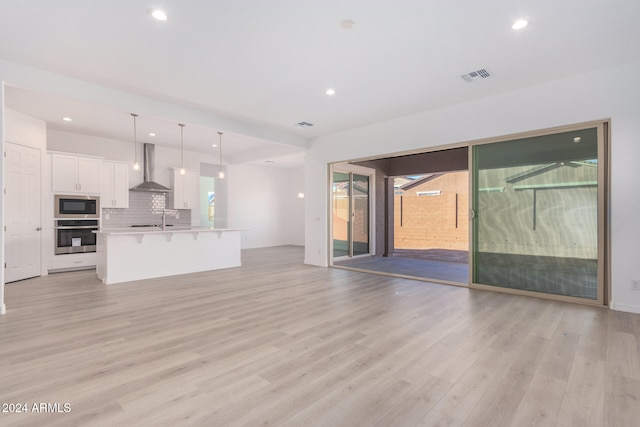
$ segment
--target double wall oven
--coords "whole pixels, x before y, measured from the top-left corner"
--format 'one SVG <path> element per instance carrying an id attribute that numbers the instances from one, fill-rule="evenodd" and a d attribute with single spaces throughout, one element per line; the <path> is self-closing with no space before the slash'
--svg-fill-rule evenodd
<path id="1" fill-rule="evenodd" d="M 59 195 L 54 196 L 55 242 L 55 255 L 91 252 L 96 252 L 96 234 L 92 232 L 99 230 L 100 204 L 99 196 Z"/>

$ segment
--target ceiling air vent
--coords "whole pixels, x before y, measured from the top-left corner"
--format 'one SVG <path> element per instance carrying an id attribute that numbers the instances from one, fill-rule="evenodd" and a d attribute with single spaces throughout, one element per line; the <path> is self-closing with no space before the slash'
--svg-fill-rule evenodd
<path id="1" fill-rule="evenodd" d="M 312 127 L 313 125 L 314 124 L 305 121 L 301 121 L 301 122 L 296 123 L 296 126 L 303 128 Z"/>
<path id="2" fill-rule="evenodd" d="M 485 68 L 479 70 L 470 72 L 471 73 L 464 74 L 460 76 L 462 79 L 469 83 L 473 82 L 477 80 L 485 79 L 491 77 L 491 75 Z"/>

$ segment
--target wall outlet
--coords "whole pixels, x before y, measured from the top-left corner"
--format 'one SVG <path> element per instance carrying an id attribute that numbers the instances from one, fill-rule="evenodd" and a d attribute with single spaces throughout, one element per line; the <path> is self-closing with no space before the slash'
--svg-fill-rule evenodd
<path id="1" fill-rule="evenodd" d="M 632 280 L 631 283 L 631 289 L 634 290 L 640 291 L 640 280 Z"/>

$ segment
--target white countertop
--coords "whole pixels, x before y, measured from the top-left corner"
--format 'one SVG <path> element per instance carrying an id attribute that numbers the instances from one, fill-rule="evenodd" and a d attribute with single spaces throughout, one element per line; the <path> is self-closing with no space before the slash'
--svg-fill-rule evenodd
<path id="1" fill-rule="evenodd" d="M 152 234 L 163 234 L 186 233 L 218 232 L 216 233 L 238 231 L 244 231 L 249 230 L 244 228 L 224 228 L 190 227 L 168 227 L 164 230 L 160 227 L 130 227 L 126 228 L 107 228 L 94 231 L 94 233 L 101 235 L 129 235 Z"/>

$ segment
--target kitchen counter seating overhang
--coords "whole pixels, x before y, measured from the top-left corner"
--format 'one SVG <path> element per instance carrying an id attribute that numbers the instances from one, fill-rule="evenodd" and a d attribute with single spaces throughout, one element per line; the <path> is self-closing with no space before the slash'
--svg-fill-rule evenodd
<path id="1" fill-rule="evenodd" d="M 162 229 L 162 227 L 138 228 L 104 229 L 97 231 L 97 261 L 96 269 L 98 277 L 104 284 L 111 284 L 228 268 L 241 267 L 241 235 L 247 229 L 231 228 L 225 229 L 203 228 L 186 228 L 174 227 Z M 135 263 L 130 262 L 134 259 Z"/>

